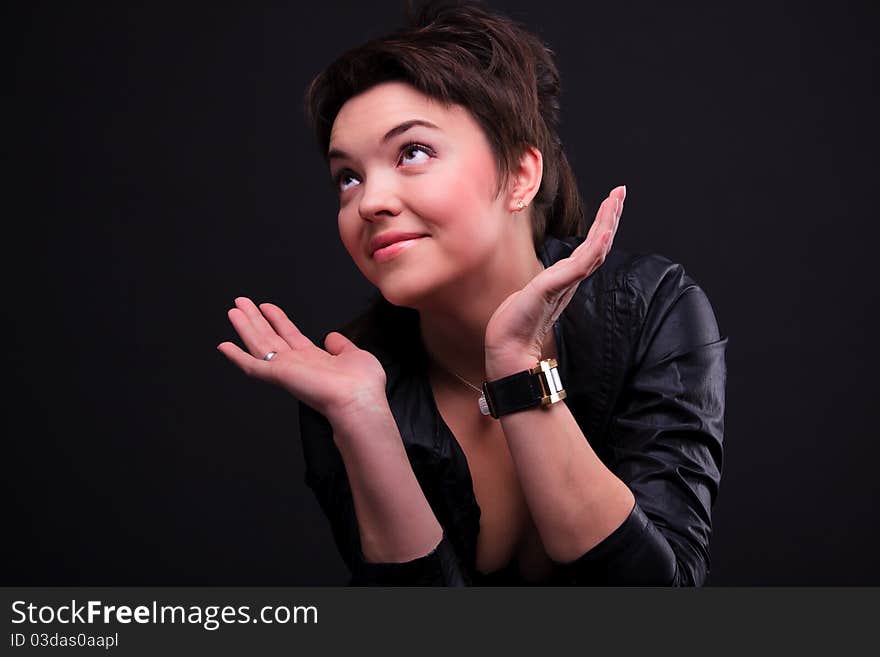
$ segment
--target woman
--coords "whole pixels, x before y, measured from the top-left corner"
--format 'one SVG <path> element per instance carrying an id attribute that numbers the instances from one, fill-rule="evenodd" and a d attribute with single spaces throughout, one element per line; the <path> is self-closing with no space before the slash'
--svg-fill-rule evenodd
<path id="1" fill-rule="evenodd" d="M 366 313 L 316 347 L 276 305 L 238 298 L 228 315 L 248 351 L 226 342 L 217 347 L 247 374 L 282 386 L 299 399 L 307 481 L 328 517 L 340 553 L 353 574 L 349 584 L 404 585 L 573 584 L 701 585 L 709 570 L 710 511 L 717 494 L 721 471 L 726 347 L 705 294 L 679 266 L 658 255 L 636 255 L 610 248 L 624 205 L 625 186 L 612 189 L 584 238 L 582 209 L 575 182 L 558 137 L 559 76 L 550 51 L 519 25 L 473 4 L 437 5 L 424 6 L 405 29 L 347 52 L 311 82 L 306 103 L 339 199 L 338 226 L 346 250 L 380 295 Z"/>

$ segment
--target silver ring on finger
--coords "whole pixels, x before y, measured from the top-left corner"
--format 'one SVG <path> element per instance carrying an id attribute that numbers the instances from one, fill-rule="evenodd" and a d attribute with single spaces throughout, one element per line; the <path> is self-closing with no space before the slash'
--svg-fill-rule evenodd
<path id="1" fill-rule="evenodd" d="M 269 351 L 263 358 L 264 361 L 269 361 L 273 359 L 277 354 L 277 352 L 273 351 Z"/>

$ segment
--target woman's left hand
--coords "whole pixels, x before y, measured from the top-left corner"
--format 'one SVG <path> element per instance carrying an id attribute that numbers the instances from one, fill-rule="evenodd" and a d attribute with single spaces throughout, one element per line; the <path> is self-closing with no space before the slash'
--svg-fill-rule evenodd
<path id="1" fill-rule="evenodd" d="M 571 300 L 581 281 L 591 275 L 603 262 L 610 248 L 619 223 L 626 191 L 624 185 L 614 189 L 601 205 L 585 240 L 566 258 L 560 260 L 534 277 L 525 287 L 509 296 L 496 310 L 488 323 L 485 336 L 486 372 L 489 381 L 532 367 L 541 359 L 544 342 L 554 323 Z"/>

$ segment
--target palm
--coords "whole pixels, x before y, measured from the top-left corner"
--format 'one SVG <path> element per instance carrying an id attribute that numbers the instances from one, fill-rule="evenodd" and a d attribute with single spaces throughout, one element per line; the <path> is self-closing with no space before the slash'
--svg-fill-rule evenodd
<path id="1" fill-rule="evenodd" d="M 558 261 L 538 274 L 524 287 L 506 298 L 494 312 L 486 328 L 485 341 L 487 358 L 502 358 L 506 356 L 525 355 L 540 359 L 545 337 L 556 320 L 570 302 L 581 282 L 595 271 L 603 262 L 609 250 L 622 213 L 624 188 L 616 188 L 602 204 L 586 238 L 568 257 Z"/>
<path id="2" fill-rule="evenodd" d="M 536 351 L 539 358 L 544 337 L 552 322 L 547 323 L 547 314 L 546 303 L 534 289 L 529 289 L 549 270 L 545 270 L 524 288 L 508 296 L 496 310 L 487 324 L 485 342 L 487 346 L 501 347 L 508 344 L 515 345 Z"/>
<path id="3" fill-rule="evenodd" d="M 330 416 L 351 404 L 367 398 L 372 399 L 384 394 L 386 379 L 383 367 L 373 354 L 358 348 L 339 333 L 330 333 L 325 342 L 327 350 L 321 349 L 301 333 L 280 308 L 272 304 L 261 304 L 260 309 L 248 299 L 241 297 L 236 300 L 236 308 L 229 310 L 229 318 L 247 347 L 248 353 L 230 342 L 223 342 L 218 348 L 248 375 L 279 385 L 296 397 L 324 415 Z M 264 356 L 273 350 L 276 355 L 267 362 Z"/>
<path id="4" fill-rule="evenodd" d="M 340 405 L 352 401 L 365 386 L 366 381 L 380 382 L 384 389 L 385 371 L 374 355 L 364 350 L 353 348 L 334 356 L 310 342 L 308 347 L 279 352 L 269 364 L 270 378 L 296 397 L 314 408 L 326 408 Z"/>

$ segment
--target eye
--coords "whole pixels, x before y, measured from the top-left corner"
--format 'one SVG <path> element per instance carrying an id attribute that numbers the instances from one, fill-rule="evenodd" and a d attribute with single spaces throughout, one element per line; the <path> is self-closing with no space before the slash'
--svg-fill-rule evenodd
<path id="1" fill-rule="evenodd" d="M 401 148 L 398 163 L 402 163 L 410 165 L 423 163 L 435 156 L 434 150 L 423 144 L 413 142 L 405 145 Z M 356 174 L 349 169 L 342 169 L 334 176 L 332 181 L 335 189 L 338 193 L 342 193 L 355 186 L 354 184 L 345 184 L 354 181 L 359 185 L 360 182 Z"/>
<path id="2" fill-rule="evenodd" d="M 409 163 L 416 164 L 422 163 L 433 157 L 433 151 L 430 147 L 417 143 L 409 143 L 402 148 L 400 161 L 407 160 L 405 156 L 420 153 L 425 156 Z"/>
<path id="3" fill-rule="evenodd" d="M 344 169 L 335 175 L 334 180 L 335 189 L 340 192 L 346 191 L 350 187 L 342 185 L 347 181 L 358 180 L 349 169 Z"/>

